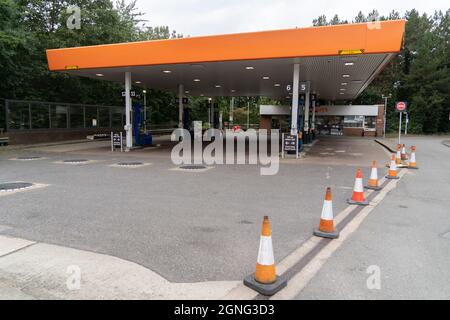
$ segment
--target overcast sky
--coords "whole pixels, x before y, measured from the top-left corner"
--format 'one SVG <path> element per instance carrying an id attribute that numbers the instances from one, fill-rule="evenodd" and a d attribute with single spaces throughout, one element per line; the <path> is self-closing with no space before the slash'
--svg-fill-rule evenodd
<path id="1" fill-rule="evenodd" d="M 369 0 L 137 0 L 137 7 L 146 14 L 147 24 L 153 26 L 166 25 L 180 33 L 193 36 L 230 33 L 288 28 L 312 26 L 312 20 L 322 14 L 326 15 L 329 20 L 336 13 L 342 19 L 352 20 L 360 10 L 366 14 L 375 8 L 382 15 L 386 15 L 394 9 L 403 15 L 405 11 L 415 8 L 422 12 L 432 13 L 436 10 L 446 10 L 450 7 L 448 0 L 379 0 L 375 1 Z"/>

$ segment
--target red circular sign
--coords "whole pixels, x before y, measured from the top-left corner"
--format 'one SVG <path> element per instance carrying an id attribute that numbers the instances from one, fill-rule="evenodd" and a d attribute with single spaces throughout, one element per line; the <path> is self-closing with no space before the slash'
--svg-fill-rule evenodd
<path id="1" fill-rule="evenodd" d="M 404 102 L 398 102 L 396 105 L 397 110 L 400 111 L 404 111 L 406 108 L 406 103 Z"/>

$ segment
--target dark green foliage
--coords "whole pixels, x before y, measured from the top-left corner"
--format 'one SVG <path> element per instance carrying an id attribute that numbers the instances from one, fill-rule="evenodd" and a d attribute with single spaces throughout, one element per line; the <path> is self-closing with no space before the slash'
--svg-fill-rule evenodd
<path id="1" fill-rule="evenodd" d="M 353 104 L 374 104 L 383 103 L 382 94 L 387 95 L 391 92 L 393 98 L 389 100 L 387 115 L 387 131 L 398 131 L 398 113 L 394 111 L 395 101 L 408 101 L 408 110 L 410 119 L 409 132 L 414 133 L 427 133 L 450 132 L 449 116 L 450 112 L 450 78 L 449 65 L 450 61 L 449 38 L 450 9 L 444 12 L 436 12 L 432 17 L 425 14 L 420 15 L 416 10 L 411 10 L 402 17 L 407 19 L 405 34 L 404 45 L 400 53 L 363 93 Z M 374 10 L 367 17 L 360 11 L 353 22 L 364 22 L 374 20 L 370 17 L 377 17 L 381 20 L 389 20 L 402 18 L 398 12 L 393 11 L 387 17 L 381 16 Z M 323 15 L 314 21 L 315 25 L 325 25 L 342 23 L 334 18 L 329 23 Z"/>
<path id="2" fill-rule="evenodd" d="M 0 0 L 0 98 L 9 99 L 31 100 L 109 105 L 124 105 L 120 92 L 124 89 L 121 84 L 93 80 L 49 71 L 46 58 L 46 49 L 125 42 L 143 40 L 167 38 L 174 36 L 181 37 L 175 32 L 171 32 L 168 27 L 148 27 L 140 20 L 141 14 L 135 9 L 135 2 L 121 0 L 114 3 L 109 0 L 53 0 L 49 1 L 35 0 Z M 172 94 L 150 91 L 147 97 L 149 101 L 156 105 L 155 110 L 161 111 L 155 118 L 164 122 L 178 118 Z M 66 22 L 70 14 L 65 10 L 73 4 L 81 8 L 81 30 L 72 30 L 66 27 Z M 4 127 L 3 101 L 0 100 L 0 128 Z"/>
<path id="3" fill-rule="evenodd" d="M 165 26 L 150 27 L 145 25 L 134 1 L 88 0 L 0 0 L 0 98 L 111 105 L 124 105 L 120 94 L 123 85 L 73 76 L 65 74 L 48 72 L 45 49 L 181 37 L 181 35 Z M 388 110 L 388 130 L 393 131 L 398 127 L 398 115 L 394 110 L 395 101 L 408 101 L 410 117 L 410 133 L 433 133 L 450 131 L 449 64 L 450 59 L 449 40 L 449 10 L 429 16 L 411 9 L 403 17 L 407 19 L 404 47 L 401 52 L 354 103 L 371 104 L 384 103 L 380 95 L 392 93 Z M 147 101 L 151 108 L 151 123 L 172 125 L 177 123 L 178 111 L 173 94 L 148 90 Z M 191 119 L 207 121 L 207 111 L 205 99 L 190 97 Z M 69 14 L 65 11 L 71 4 L 81 7 L 81 30 L 71 30 L 65 25 Z M 379 16 L 377 10 L 366 15 L 359 11 L 353 22 L 364 22 L 376 19 L 385 20 L 402 18 L 398 12 L 393 11 L 386 16 Z M 247 98 L 235 102 L 235 122 L 246 123 Z M 335 15 L 329 22 L 323 14 L 312 22 L 316 26 L 349 23 Z M 229 98 L 216 98 L 224 120 L 228 120 Z M 258 123 L 258 110 L 253 105 L 266 98 L 251 98 L 250 123 Z M 0 128 L 4 126 L 3 103 L 0 99 Z"/>

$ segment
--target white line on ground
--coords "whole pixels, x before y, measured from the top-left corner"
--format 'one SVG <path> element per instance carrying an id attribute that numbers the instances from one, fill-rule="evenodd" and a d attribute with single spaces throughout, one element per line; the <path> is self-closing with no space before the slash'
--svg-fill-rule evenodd
<path id="1" fill-rule="evenodd" d="M 332 255 L 345 241 L 351 234 L 355 232 L 367 216 L 386 195 L 391 190 L 397 185 L 398 180 L 393 180 L 387 184 L 371 202 L 372 203 L 357 214 L 345 227 L 344 229 L 340 231 L 340 237 L 332 241 L 325 247 L 298 273 L 289 281 L 287 287 L 275 295 L 270 298 L 272 299 L 292 299 L 298 295 L 306 286 L 312 278 L 313 278 Z M 399 177 L 402 177 L 407 171 L 403 171 L 399 173 Z"/>
<path id="2" fill-rule="evenodd" d="M 0 197 L 14 194 L 22 192 L 31 191 L 33 190 L 42 188 L 47 187 L 50 185 L 48 184 L 33 183 L 33 185 L 29 187 L 19 189 L 10 191 L 6 191 L 0 192 Z M 15 182 L 23 182 L 21 181 L 12 181 Z"/>

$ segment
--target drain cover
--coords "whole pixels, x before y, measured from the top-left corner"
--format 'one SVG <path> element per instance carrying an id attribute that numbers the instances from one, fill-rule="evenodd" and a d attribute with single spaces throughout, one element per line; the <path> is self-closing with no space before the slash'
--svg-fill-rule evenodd
<path id="1" fill-rule="evenodd" d="M 19 160 L 32 160 L 39 159 L 42 157 L 36 156 L 23 156 L 16 158 Z"/>
<path id="2" fill-rule="evenodd" d="M 141 162 L 121 162 L 123 163 L 118 163 L 118 166 L 139 166 L 144 164 Z"/>
<path id="3" fill-rule="evenodd" d="M 200 165 L 184 165 L 186 166 L 181 166 L 180 169 L 187 170 L 197 170 L 206 169 L 206 166 Z"/>
<path id="4" fill-rule="evenodd" d="M 67 163 L 83 163 L 89 161 L 86 159 L 72 159 L 70 160 L 65 160 L 62 162 Z"/>
<path id="5" fill-rule="evenodd" d="M 0 184 L 0 192 L 11 191 L 13 191 L 28 188 L 34 185 L 32 183 L 20 182 L 15 182 L 13 183 L 6 183 Z"/>

